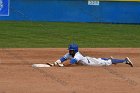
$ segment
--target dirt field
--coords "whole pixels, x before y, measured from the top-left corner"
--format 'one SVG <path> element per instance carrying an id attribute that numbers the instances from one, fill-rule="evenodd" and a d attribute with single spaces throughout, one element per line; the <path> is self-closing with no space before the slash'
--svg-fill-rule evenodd
<path id="1" fill-rule="evenodd" d="M 3 48 L 5 49 L 0 49 L 0 93 L 139 93 L 140 91 L 140 61 L 139 63 L 140 57 L 140 48 L 102 48 L 80 49 L 80 51 L 84 54 L 89 56 L 102 57 L 108 57 L 112 56 L 116 58 L 123 58 L 127 56 L 130 57 L 134 64 L 133 68 L 125 64 L 118 65 L 114 65 L 107 67 L 95 67 L 83 66 L 65 67 L 59 68 L 61 67 L 43 68 L 33 68 L 30 66 L 34 63 L 39 63 L 54 62 L 64 54 L 68 51 L 67 50 L 62 48 L 57 49 L 43 48 L 33 48 L 35 49 L 30 48 L 22 49 L 23 48 L 17 49 L 9 49 Z"/>

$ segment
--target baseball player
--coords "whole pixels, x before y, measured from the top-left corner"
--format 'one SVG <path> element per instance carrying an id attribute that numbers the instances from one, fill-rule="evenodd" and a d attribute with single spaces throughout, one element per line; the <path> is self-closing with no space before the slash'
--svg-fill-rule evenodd
<path id="1" fill-rule="evenodd" d="M 124 59 L 120 59 L 106 58 L 98 58 L 86 56 L 83 56 L 78 50 L 78 45 L 76 44 L 70 44 L 68 47 L 69 52 L 67 53 L 62 57 L 52 64 L 50 65 L 52 66 L 59 65 L 60 67 L 63 66 L 62 63 L 67 60 L 69 59 L 70 60 L 70 64 L 74 64 L 79 63 L 84 65 L 95 66 L 108 66 L 114 64 L 124 63 L 131 66 L 132 68 L 133 66 L 133 64 L 129 58 L 127 57 Z"/>

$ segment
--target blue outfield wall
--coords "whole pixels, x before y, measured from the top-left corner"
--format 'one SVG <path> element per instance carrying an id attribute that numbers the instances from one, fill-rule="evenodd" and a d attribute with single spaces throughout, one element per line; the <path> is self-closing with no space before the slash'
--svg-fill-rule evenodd
<path id="1" fill-rule="evenodd" d="M 15 20 L 36 21 L 44 21 L 69 22 L 101 22 L 120 23 L 140 23 L 140 2 L 100 2 L 100 5 L 98 6 L 88 5 L 88 0 L 10 0 L 10 12 L 9 16 L 0 16 L 0 20 Z"/>

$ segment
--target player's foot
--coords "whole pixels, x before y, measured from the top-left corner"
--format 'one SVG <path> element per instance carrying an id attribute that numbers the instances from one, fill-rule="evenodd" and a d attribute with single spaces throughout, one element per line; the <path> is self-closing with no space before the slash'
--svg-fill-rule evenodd
<path id="1" fill-rule="evenodd" d="M 114 56 L 110 56 L 109 60 L 110 58 L 112 61 L 113 57 Z"/>
<path id="2" fill-rule="evenodd" d="M 126 59 L 126 64 L 131 65 L 129 66 L 133 67 L 133 64 L 131 60 L 127 57 L 126 57 L 125 61 Z"/>

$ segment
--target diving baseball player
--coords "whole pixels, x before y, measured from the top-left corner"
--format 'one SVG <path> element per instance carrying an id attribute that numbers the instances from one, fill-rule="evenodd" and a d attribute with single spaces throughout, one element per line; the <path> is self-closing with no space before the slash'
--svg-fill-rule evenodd
<path id="1" fill-rule="evenodd" d="M 86 56 L 83 56 L 78 50 L 78 45 L 76 44 L 70 44 L 68 47 L 69 52 L 67 53 L 62 57 L 52 64 L 50 65 L 52 66 L 59 65 L 60 67 L 63 66 L 62 63 L 67 60 L 69 59 L 70 60 L 70 64 L 74 64 L 79 63 L 84 65 L 95 66 L 108 66 L 114 64 L 124 63 L 131 66 L 132 68 L 133 66 L 133 64 L 129 58 L 127 57 L 124 59 L 120 59 L 106 58 L 98 58 Z"/>

